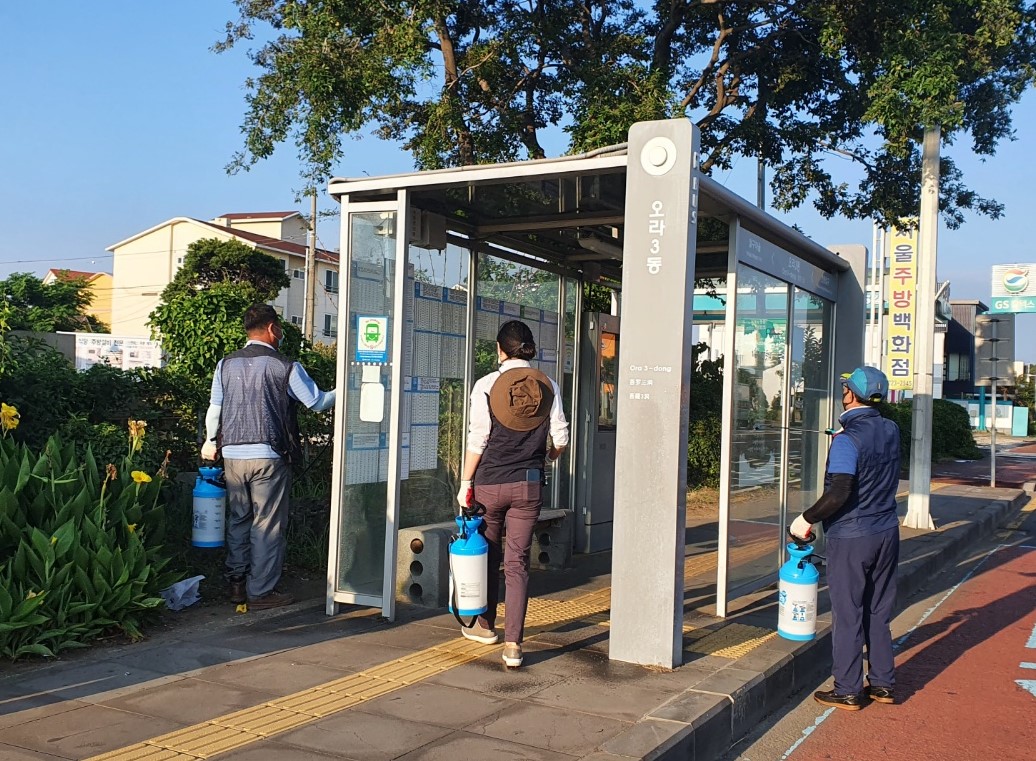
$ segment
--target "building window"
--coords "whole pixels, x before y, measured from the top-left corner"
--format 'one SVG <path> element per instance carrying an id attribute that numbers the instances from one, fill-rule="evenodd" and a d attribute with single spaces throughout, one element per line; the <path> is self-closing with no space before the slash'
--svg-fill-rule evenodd
<path id="1" fill-rule="evenodd" d="M 304 274 L 304 270 L 300 269 L 293 269 L 293 278 L 298 279 L 304 279 L 305 275 Z"/>
<path id="2" fill-rule="evenodd" d="M 283 265 L 284 270 L 287 272 L 289 268 L 289 263 L 287 259 L 283 259 L 285 260 L 281 260 Z"/>
<path id="3" fill-rule="evenodd" d="M 336 316 L 327 314 L 324 317 L 324 326 L 323 335 L 326 337 L 337 337 L 337 329 Z"/>
<path id="4" fill-rule="evenodd" d="M 949 381 L 971 381 L 970 362 L 970 356 L 962 354 L 949 354 L 946 369 L 946 379 Z"/>
<path id="5" fill-rule="evenodd" d="M 290 320 L 292 324 L 298 326 L 302 326 L 303 320 L 301 316 L 295 315 L 291 315 Z"/>
<path id="6" fill-rule="evenodd" d="M 339 289 L 339 274 L 337 271 L 329 270 L 325 272 L 325 290 L 329 293 L 338 293 Z"/>

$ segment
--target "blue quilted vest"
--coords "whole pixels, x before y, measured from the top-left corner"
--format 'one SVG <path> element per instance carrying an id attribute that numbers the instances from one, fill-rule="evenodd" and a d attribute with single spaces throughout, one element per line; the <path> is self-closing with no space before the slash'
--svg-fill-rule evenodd
<path id="1" fill-rule="evenodd" d="M 900 430 L 894 421 L 884 419 L 875 408 L 857 408 L 849 415 L 843 417 L 843 430 L 836 435 L 849 437 L 857 450 L 857 468 L 855 482 L 849 498 L 840 511 L 822 523 L 828 537 L 848 538 L 878 534 L 898 525 L 896 504 L 900 467 Z M 830 486 L 831 476 L 825 474 L 825 488 Z"/>

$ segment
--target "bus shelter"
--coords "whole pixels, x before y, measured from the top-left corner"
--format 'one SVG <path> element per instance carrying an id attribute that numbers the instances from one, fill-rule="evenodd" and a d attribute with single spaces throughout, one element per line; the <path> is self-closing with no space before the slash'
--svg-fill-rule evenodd
<path id="1" fill-rule="evenodd" d="M 830 251 L 760 210 L 698 171 L 697 129 L 686 119 L 634 124 L 626 144 L 563 158 L 330 181 L 329 191 L 342 205 L 336 413 L 327 599 L 329 615 L 343 602 L 380 607 L 387 618 L 395 617 L 399 530 L 453 519 L 464 446 L 468 397 L 475 379 L 496 368 L 495 337 L 500 324 L 513 318 L 527 322 L 538 342 L 536 365 L 558 382 L 571 426 L 571 447 L 548 473 L 545 507 L 571 511 L 575 552 L 611 551 L 610 656 L 619 660 L 674 668 L 681 662 L 687 544 L 686 481 L 694 345 L 707 342 L 709 356 L 723 359 L 720 480 L 714 519 L 718 524 L 715 611 L 724 617 L 738 596 L 773 582 L 783 557 L 786 525 L 821 492 L 829 428 L 837 414 L 837 373 L 862 362 L 864 321 L 863 280 L 866 252 L 860 245 Z"/>

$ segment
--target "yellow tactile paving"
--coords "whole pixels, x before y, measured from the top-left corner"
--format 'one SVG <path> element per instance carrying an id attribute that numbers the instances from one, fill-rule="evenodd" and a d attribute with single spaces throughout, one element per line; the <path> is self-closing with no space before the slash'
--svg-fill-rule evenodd
<path id="1" fill-rule="evenodd" d="M 127 747 L 92 757 L 85 761 L 198 761 L 237 749 L 265 738 L 299 727 L 477 659 L 498 649 L 500 645 L 485 645 L 458 638 L 350 675 L 250 708 L 238 711 Z M 529 637 L 578 621 L 588 624 L 608 626 L 611 588 L 602 588 L 568 600 L 533 598 L 529 600 L 526 630 Z M 735 659 L 777 635 L 773 631 L 739 624 L 722 624 L 699 629 L 685 624 L 684 636 L 689 651 Z M 716 568 L 716 553 L 689 556 L 685 562 L 685 580 L 695 577 Z M 743 560 L 772 551 L 772 547 L 761 548 L 759 542 L 734 550 L 732 559 Z"/>
<path id="2" fill-rule="evenodd" d="M 729 623 L 700 637 L 692 638 L 686 649 L 692 652 L 709 655 L 714 655 L 731 659 L 736 659 L 745 655 L 765 642 L 777 636 L 775 631 L 763 628 L 734 623 Z"/>
<path id="3" fill-rule="evenodd" d="M 1036 511 L 1036 498 L 1030 497 L 1029 501 L 1020 509 L 1019 514 L 1006 524 L 999 530 L 997 535 L 1000 540 L 1007 541 L 1012 533 L 1018 530 L 1028 516 L 1027 514 Z"/>

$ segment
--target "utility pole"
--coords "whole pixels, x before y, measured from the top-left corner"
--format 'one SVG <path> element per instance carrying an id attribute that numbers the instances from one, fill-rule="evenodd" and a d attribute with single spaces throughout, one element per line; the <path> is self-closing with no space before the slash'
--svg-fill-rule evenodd
<path id="1" fill-rule="evenodd" d="M 757 160 L 757 206 L 760 210 L 765 209 L 766 174 L 765 171 L 766 165 L 763 157 L 760 155 Z"/>
<path id="2" fill-rule="evenodd" d="M 934 338 L 938 220 L 940 146 L 941 129 L 937 126 L 925 129 L 923 146 L 921 195 L 920 210 L 916 309 L 914 317 L 916 327 L 914 361 L 915 370 L 912 409 L 912 437 L 908 506 L 903 525 L 911 528 L 934 530 L 935 526 L 930 514 L 932 413 L 933 406 Z"/>
<path id="3" fill-rule="evenodd" d="M 314 186 L 311 198 L 311 212 L 309 230 L 309 242 L 306 260 L 305 295 L 303 323 L 305 338 L 311 342 L 315 339 L 315 304 L 316 252 L 317 192 Z"/>

